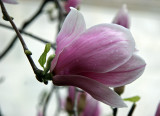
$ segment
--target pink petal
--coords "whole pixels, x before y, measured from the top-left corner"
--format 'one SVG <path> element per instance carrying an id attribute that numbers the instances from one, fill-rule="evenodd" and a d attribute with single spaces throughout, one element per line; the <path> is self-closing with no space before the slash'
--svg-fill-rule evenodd
<path id="1" fill-rule="evenodd" d="M 67 0 L 65 3 L 65 9 L 68 13 L 70 11 L 70 7 L 72 7 L 77 8 L 81 1 L 82 0 Z"/>
<path id="2" fill-rule="evenodd" d="M 160 104 L 159 102 L 157 109 L 155 116 L 160 116 Z"/>
<path id="3" fill-rule="evenodd" d="M 145 68 L 146 63 L 145 62 L 142 58 L 135 54 L 133 54 L 133 55 L 129 60 L 129 61 L 125 63 L 125 64 L 110 72 L 106 73 L 87 73 L 87 72 L 83 74 L 81 75 L 83 75 L 96 80 L 108 86 L 115 87 L 122 86 L 130 83 L 135 80 L 142 75 L 143 72 Z"/>
<path id="4" fill-rule="evenodd" d="M 69 88 L 69 96 L 73 101 L 74 99 L 75 91 L 75 87 L 71 86 Z"/>
<path id="5" fill-rule="evenodd" d="M 100 101 L 113 107 L 124 107 L 126 106 L 121 98 L 113 91 L 104 85 L 96 81 L 83 76 L 77 75 L 67 75 L 65 76 L 57 75 L 53 77 L 53 84 L 60 86 L 74 86 L 78 87 L 82 89 L 88 93 L 94 98 Z"/>
<path id="6" fill-rule="evenodd" d="M 60 31 L 56 40 L 57 44 L 57 48 L 56 53 L 59 53 L 63 48 L 69 44 L 75 39 L 76 39 L 78 35 L 79 35 L 86 30 L 86 27 L 84 19 L 82 14 L 77 10 L 73 8 L 72 7 L 70 12 L 66 18 Z"/>
<path id="7" fill-rule="evenodd" d="M 102 73 L 110 71 L 118 67 L 127 61 L 131 57 L 134 50 L 134 44 L 135 46 L 134 40 L 129 30 L 121 26 L 114 24 L 102 24 L 93 27 L 87 30 L 87 31 L 80 35 L 81 36 L 63 50 L 59 57 L 56 67 L 54 71 L 57 74 L 61 74 L 59 75 L 66 74 L 77 74 L 83 72 L 97 72 Z"/>
<path id="8" fill-rule="evenodd" d="M 3 2 L 11 4 L 17 4 L 17 1 L 15 0 L 2 0 Z"/>
<path id="9" fill-rule="evenodd" d="M 86 104 L 85 108 L 83 112 L 80 116 L 100 116 L 100 109 L 99 102 L 91 97 L 91 96 L 87 94 L 87 97 Z"/>
<path id="10" fill-rule="evenodd" d="M 59 55 L 63 49 L 71 43 L 72 43 L 72 41 L 76 39 L 80 34 L 86 30 L 86 27 L 84 19 L 82 14 L 77 10 L 73 8 L 71 8 L 71 10 L 67 17 L 66 18 L 63 24 L 60 32 L 59 33 L 56 41 L 57 45 L 56 53 L 55 53 L 56 55 L 53 61 L 52 62 L 51 69 L 52 71 L 55 66 L 57 62 Z"/>
<path id="11" fill-rule="evenodd" d="M 131 27 L 130 26 L 130 16 L 129 18 L 128 10 L 126 4 L 124 4 L 117 14 L 113 21 L 113 23 L 123 26 L 127 28 Z"/>

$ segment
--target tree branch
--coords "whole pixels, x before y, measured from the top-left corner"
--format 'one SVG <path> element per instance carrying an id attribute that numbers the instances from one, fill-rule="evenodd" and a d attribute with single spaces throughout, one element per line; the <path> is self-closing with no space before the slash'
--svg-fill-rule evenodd
<path id="1" fill-rule="evenodd" d="M 52 43 L 48 41 L 36 36 L 32 34 L 19 29 L 18 29 L 20 33 L 24 34 L 31 37 L 36 40 L 40 41 L 44 43 L 50 43 Z M 14 30 L 12 27 L 4 24 L 0 23 L 0 26 L 11 30 Z M 55 50 L 56 49 L 55 44 L 54 42 L 53 44 L 51 44 L 51 47 Z"/>
<path id="2" fill-rule="evenodd" d="M 133 103 L 133 104 L 127 116 L 132 116 L 134 111 L 136 107 L 136 103 Z"/>
<path id="3" fill-rule="evenodd" d="M 2 1 L 0 0 L 0 4 L 1 6 L 2 12 L 6 20 L 9 21 L 16 33 L 22 45 L 24 52 L 27 57 L 34 72 L 36 76 L 36 79 L 41 82 L 43 82 L 43 77 L 42 79 L 43 75 L 43 71 L 39 70 L 35 64 L 31 56 L 32 53 L 28 50 L 27 46 L 24 41 L 24 40 L 21 35 L 16 26 L 7 12 L 5 7 Z"/>
<path id="4" fill-rule="evenodd" d="M 48 116 L 46 114 L 49 101 L 51 98 L 53 92 L 55 88 L 55 86 L 52 86 L 52 87 L 47 97 L 43 107 L 43 116 Z"/>
<path id="5" fill-rule="evenodd" d="M 43 9 L 48 2 L 51 1 L 55 1 L 53 0 L 43 0 L 43 1 L 39 9 L 38 10 L 28 21 L 24 22 L 24 23 L 20 30 L 22 30 L 23 31 L 28 25 L 29 27 L 29 23 L 30 24 L 42 13 Z M 14 36 L 14 37 L 7 47 L 3 52 L 3 53 L 0 54 L 0 60 L 6 55 L 13 46 L 15 43 L 17 39 L 17 35 Z"/>

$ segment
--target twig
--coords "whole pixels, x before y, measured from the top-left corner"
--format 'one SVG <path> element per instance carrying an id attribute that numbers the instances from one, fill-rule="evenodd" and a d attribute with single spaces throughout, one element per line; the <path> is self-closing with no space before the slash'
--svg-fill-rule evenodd
<path id="1" fill-rule="evenodd" d="M 55 1 L 53 0 L 43 0 L 43 1 L 40 7 L 36 13 L 30 18 L 32 19 L 27 20 L 29 21 L 24 22 L 23 26 L 21 28 L 22 32 L 28 25 L 29 27 L 29 23 L 30 24 L 41 14 L 43 9 L 47 2 L 48 3 L 50 1 Z M 3 52 L 3 53 L 0 54 L 0 60 L 6 55 L 13 46 L 17 39 L 17 35 L 14 36 L 14 37 L 7 47 Z"/>
<path id="2" fill-rule="evenodd" d="M 55 94 L 56 92 L 57 104 L 57 109 L 54 116 L 59 116 L 59 115 L 61 108 L 61 103 L 59 102 L 61 102 L 59 90 L 59 87 L 56 87 L 56 91 Z"/>
<path id="3" fill-rule="evenodd" d="M 9 15 L 8 14 L 2 1 L 0 0 L 0 3 L 2 11 L 3 14 L 6 19 L 7 20 L 8 20 L 14 29 L 22 45 L 24 51 L 27 57 L 34 72 L 36 76 L 36 79 L 41 82 L 42 82 L 41 73 L 42 71 L 37 68 L 31 56 L 31 53 L 28 49 L 26 44 L 25 44 L 24 40 L 21 35 L 16 26 Z M 25 52 L 28 51 L 30 52 L 29 54 Z"/>
<path id="4" fill-rule="evenodd" d="M 47 97 L 43 107 L 43 116 L 46 116 L 46 113 L 49 101 L 55 88 L 55 86 L 52 86 L 52 87 Z"/>
<path id="5" fill-rule="evenodd" d="M 113 116 L 117 116 L 117 114 L 118 108 L 113 108 Z"/>
<path id="6" fill-rule="evenodd" d="M 26 35 L 31 37 L 36 40 L 40 41 L 44 43 L 52 43 L 48 41 L 36 36 L 32 34 L 19 29 L 19 32 Z M 4 24 L 0 23 L 0 26 L 4 27 L 8 29 L 14 30 L 12 27 Z M 55 50 L 56 49 L 55 44 L 52 44 L 51 47 Z"/>
<path id="7" fill-rule="evenodd" d="M 114 90 L 120 97 L 123 93 L 125 88 L 125 87 L 126 86 L 122 86 L 118 87 L 115 87 Z M 113 114 L 113 116 L 117 116 L 118 110 L 118 108 L 112 108 Z"/>
<path id="8" fill-rule="evenodd" d="M 132 116 L 134 111 L 136 107 L 136 104 L 134 102 L 127 116 Z"/>
<path id="9" fill-rule="evenodd" d="M 59 1 L 60 0 L 55 0 L 55 3 L 58 8 L 59 11 L 58 16 L 58 22 L 59 20 L 58 24 L 58 28 L 57 33 L 60 31 L 63 21 L 66 15 L 64 13 L 63 9 L 60 4 Z"/>
<path id="10" fill-rule="evenodd" d="M 1 111 L 1 107 L 0 110 L 0 116 L 3 116 Z"/>
<path id="11" fill-rule="evenodd" d="M 74 112 L 74 116 L 78 116 L 78 111 L 77 107 L 78 103 L 78 92 L 76 87 L 75 86 L 75 90 L 74 101 L 74 105 L 73 110 Z"/>

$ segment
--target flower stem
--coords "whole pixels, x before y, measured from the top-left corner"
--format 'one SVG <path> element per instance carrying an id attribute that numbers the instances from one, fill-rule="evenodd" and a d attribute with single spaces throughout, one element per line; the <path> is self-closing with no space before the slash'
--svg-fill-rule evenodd
<path id="1" fill-rule="evenodd" d="M 136 107 L 136 104 L 134 102 L 127 116 L 132 116 L 134 111 Z"/>
<path id="2" fill-rule="evenodd" d="M 117 114 L 118 108 L 113 108 L 113 116 L 117 116 Z"/>
<path id="3" fill-rule="evenodd" d="M 47 116 L 46 113 L 49 101 L 51 98 L 53 92 L 55 88 L 56 87 L 52 85 L 52 87 L 47 97 L 43 107 L 43 116 Z"/>
<path id="4" fill-rule="evenodd" d="M 55 91 L 57 102 L 57 109 L 54 116 L 59 116 L 59 114 L 61 110 L 61 100 L 59 91 L 59 87 L 57 85 L 56 87 L 56 91 Z"/>
<path id="5" fill-rule="evenodd" d="M 74 113 L 74 116 L 78 116 L 78 108 L 77 110 L 78 102 L 78 92 L 76 87 L 75 86 L 75 90 L 74 101 L 74 105 L 73 109 Z"/>

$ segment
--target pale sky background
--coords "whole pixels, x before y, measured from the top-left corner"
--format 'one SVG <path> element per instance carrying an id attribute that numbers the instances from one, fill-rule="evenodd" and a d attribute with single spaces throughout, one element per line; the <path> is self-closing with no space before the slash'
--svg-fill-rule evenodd
<path id="1" fill-rule="evenodd" d="M 137 95 L 141 96 L 141 100 L 137 103 L 137 107 L 135 111 L 133 116 L 154 116 L 157 106 L 160 100 L 160 35 L 160 17 L 159 10 L 160 2 L 157 0 L 150 1 L 146 0 L 141 0 L 138 2 L 134 2 L 131 0 L 128 3 L 129 12 L 131 19 L 131 31 L 136 42 L 136 46 L 139 51 L 139 53 L 145 60 L 147 64 L 146 69 L 143 75 L 138 79 L 132 83 L 126 86 L 125 93 L 121 96 L 124 98 L 133 96 Z M 2 112 L 5 116 L 36 116 L 37 110 L 38 99 L 40 95 L 42 90 L 49 90 L 52 84 L 51 82 L 47 85 L 42 84 L 37 81 L 34 77 L 34 75 L 29 63 L 23 52 L 21 45 L 18 40 L 11 52 L 0 62 L 0 77 L 4 77 L 4 82 L 0 84 L 0 108 Z M 123 2 L 122 0 L 118 2 L 115 0 L 111 2 L 109 0 L 101 0 L 97 3 L 94 5 L 89 4 L 92 0 L 87 0 L 82 3 L 80 10 L 84 16 L 86 22 L 87 28 L 102 23 L 110 23 L 120 8 Z M 29 19 L 31 16 L 37 9 L 40 4 L 40 0 L 32 1 L 23 1 L 19 0 L 19 5 L 9 5 L 5 4 L 7 7 L 9 14 L 14 17 L 14 21 L 19 28 L 23 21 Z M 26 30 L 26 32 L 29 32 L 51 41 L 55 40 L 57 23 L 49 21 L 48 16 L 44 13 L 30 26 Z M 27 36 L 23 36 L 28 46 L 33 54 L 32 56 L 39 68 L 38 59 L 44 48 L 44 44 L 32 39 Z M 2 52 L 14 34 L 14 32 L 0 27 L 0 52 Z M 54 93 L 50 103 L 48 111 L 48 116 L 53 116 L 54 111 L 56 106 L 55 94 Z M 108 116 L 112 113 L 108 105 L 101 104 L 102 110 L 103 108 L 102 116 Z M 118 116 L 125 116 L 130 108 L 131 104 L 127 102 L 128 108 L 120 109 Z M 66 96 L 64 88 L 61 92 L 62 96 Z M 1 18 L 0 20 L 1 23 L 9 24 L 8 22 L 4 22 Z M 48 9 L 53 5 L 49 5 L 44 9 Z M 61 116 L 65 116 L 64 112 Z M 0 12 L 0 18 L 2 15 Z M 100 2 L 103 1 L 103 4 Z M 144 3 L 145 5 L 141 4 Z"/>

